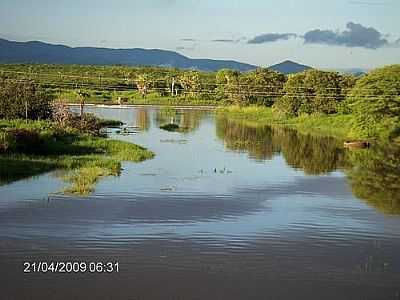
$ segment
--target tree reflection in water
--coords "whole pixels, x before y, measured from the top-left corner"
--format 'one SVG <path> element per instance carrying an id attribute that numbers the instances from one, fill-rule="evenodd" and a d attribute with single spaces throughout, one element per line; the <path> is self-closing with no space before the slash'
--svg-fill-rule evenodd
<path id="1" fill-rule="evenodd" d="M 288 165 L 296 169 L 303 170 L 306 175 L 324 175 L 339 169 L 344 170 L 348 177 L 354 195 L 383 212 L 394 214 L 400 214 L 400 147 L 391 145 L 378 145 L 368 149 L 351 151 L 343 149 L 342 142 L 334 138 L 316 136 L 301 133 L 296 130 L 282 127 L 259 126 L 231 120 L 223 116 L 217 117 L 216 124 L 217 136 L 225 142 L 226 148 L 234 151 L 247 152 L 251 158 L 258 160 L 268 160 L 279 154 L 284 157 Z"/>
<path id="2" fill-rule="evenodd" d="M 205 116 L 204 111 L 196 110 L 182 110 L 170 108 L 165 108 L 157 111 L 155 120 L 157 127 L 167 124 L 175 124 L 179 126 L 179 132 L 184 133 L 188 133 L 193 131 L 197 129 L 200 125 L 202 118 Z"/>
<path id="3" fill-rule="evenodd" d="M 281 153 L 291 167 L 303 170 L 306 174 L 313 175 L 325 174 L 334 171 L 342 166 L 344 154 L 344 150 L 340 146 L 340 142 L 334 138 L 328 137 L 318 137 L 310 135 L 304 135 L 293 129 L 280 127 L 260 126 L 250 126 L 243 123 L 229 120 L 220 116 L 217 120 L 217 136 L 225 141 L 226 147 L 231 150 L 248 152 L 250 157 L 259 160 L 271 159 L 275 155 Z"/>
<path id="4" fill-rule="evenodd" d="M 143 131 L 147 131 L 150 127 L 150 121 L 149 112 L 147 108 L 142 108 L 138 107 L 136 110 L 136 125 L 139 129 Z"/>
<path id="5" fill-rule="evenodd" d="M 400 147 L 392 145 L 378 145 L 368 149 L 350 152 L 347 153 L 347 172 L 352 190 L 354 194 L 379 210 L 386 213 L 395 214 L 400 214 Z"/>

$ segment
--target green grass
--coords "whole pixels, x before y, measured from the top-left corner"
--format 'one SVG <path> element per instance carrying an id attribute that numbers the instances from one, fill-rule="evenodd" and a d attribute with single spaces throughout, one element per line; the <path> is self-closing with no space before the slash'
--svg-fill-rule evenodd
<path id="1" fill-rule="evenodd" d="M 70 194 L 88 195 L 94 191 L 94 186 L 96 185 L 100 178 L 107 176 L 116 175 L 112 170 L 96 166 L 94 167 L 83 167 L 79 169 L 73 171 L 68 175 L 64 177 L 64 180 L 70 182 L 70 186 L 64 190 L 65 193 Z"/>
<path id="2" fill-rule="evenodd" d="M 352 131 L 352 121 L 353 117 L 350 115 L 342 115 L 338 114 L 328 115 L 305 115 L 293 118 L 286 118 L 275 114 L 271 108 L 254 106 L 246 107 L 231 106 L 227 107 L 222 107 L 218 109 L 217 114 L 227 116 L 231 119 L 245 122 L 249 125 L 268 125 L 293 127 L 303 133 L 310 133 L 319 135 L 330 136 L 344 139 L 357 137 Z"/>
<path id="3" fill-rule="evenodd" d="M 138 105 L 154 105 L 177 106 L 181 105 L 198 106 L 216 106 L 220 105 L 220 101 L 215 100 L 180 96 L 175 97 L 167 96 L 161 96 L 157 93 L 150 93 L 144 98 L 136 91 L 117 91 L 113 92 L 103 91 L 86 91 L 90 96 L 86 98 L 85 102 L 88 104 L 96 104 L 117 105 L 121 104 Z M 56 94 L 57 98 L 62 99 L 66 102 L 71 103 L 79 103 L 76 94 L 72 91 L 65 90 Z M 123 100 L 119 102 L 118 98 Z"/>
<path id="4" fill-rule="evenodd" d="M 45 121 L 0 120 L 0 132 L 4 132 L 10 128 L 19 128 L 39 131 L 39 134 L 41 142 L 37 149 L 32 149 L 23 153 L 15 151 L 10 151 L 0 154 L 0 185 L 42 174 L 57 169 L 63 169 L 69 171 L 69 174 L 62 178 L 70 185 L 64 192 L 71 193 L 76 193 L 86 195 L 93 191 L 95 185 L 100 178 L 112 175 L 116 176 L 120 174 L 121 170 L 121 161 L 127 161 L 138 162 L 155 157 L 153 153 L 142 147 L 131 143 L 94 136 L 87 134 L 82 134 L 73 129 L 62 131 L 51 122 Z"/>

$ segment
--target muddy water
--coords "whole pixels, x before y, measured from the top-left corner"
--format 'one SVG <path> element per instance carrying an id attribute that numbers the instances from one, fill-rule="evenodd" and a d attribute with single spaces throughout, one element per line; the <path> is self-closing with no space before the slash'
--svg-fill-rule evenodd
<path id="1" fill-rule="evenodd" d="M 121 120 L 130 126 L 130 134 L 118 134 L 110 128 L 110 136 L 143 145 L 156 153 L 155 159 L 138 164 L 124 162 L 121 176 L 103 179 L 89 197 L 69 197 L 56 194 L 64 184 L 52 173 L 0 186 L 0 299 L 400 299 L 400 152 L 397 148 L 381 147 L 359 151 L 345 151 L 336 139 L 306 135 L 293 130 L 256 126 L 218 117 L 211 111 L 146 108 L 90 108 L 98 116 Z M 31 273 L 24 273 L 24 262 L 46 262 L 85 262 L 88 268 L 91 262 L 113 262 L 114 271 L 54 272 L 35 272 L 30 264 Z M 180 132 L 169 132 L 158 128 L 168 122 L 180 125 Z"/>

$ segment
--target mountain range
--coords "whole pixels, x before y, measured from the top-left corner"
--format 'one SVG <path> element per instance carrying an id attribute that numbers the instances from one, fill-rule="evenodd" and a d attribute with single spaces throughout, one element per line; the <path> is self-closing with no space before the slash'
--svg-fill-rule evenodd
<path id="1" fill-rule="evenodd" d="M 71 47 L 63 45 L 55 45 L 37 41 L 21 42 L 10 41 L 5 39 L 0 39 L 0 63 L 28 63 L 51 64 L 70 64 L 93 65 L 117 65 L 140 66 L 156 66 L 173 67 L 187 69 L 196 69 L 206 71 L 215 71 L 223 68 L 227 68 L 242 71 L 248 71 L 257 68 L 257 66 L 230 60 L 198 59 L 193 59 L 172 51 L 156 49 L 144 49 L 140 48 L 124 49 L 97 48 L 95 47 Z M 286 61 L 268 68 L 287 74 L 299 72 L 311 68 L 291 61 Z"/>

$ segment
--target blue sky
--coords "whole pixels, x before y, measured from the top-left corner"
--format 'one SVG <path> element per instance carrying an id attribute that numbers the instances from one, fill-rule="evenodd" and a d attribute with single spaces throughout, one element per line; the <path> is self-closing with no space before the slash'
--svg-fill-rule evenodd
<path id="1" fill-rule="evenodd" d="M 371 68 L 389 64 L 400 63 L 400 0 L 336 0 L 332 1 L 310 0 L 249 0 L 245 1 L 231 0 L 149 0 L 145 1 L 129 0 L 67 0 L 0 0 L 0 37 L 21 41 L 34 40 L 65 44 L 71 46 L 95 46 L 119 48 L 157 48 L 177 51 L 185 55 L 196 58 L 232 59 L 262 66 L 267 66 L 288 59 L 320 68 L 345 68 L 354 67 Z"/>

